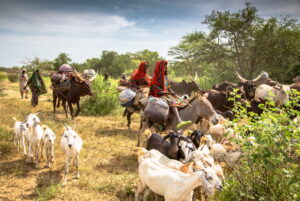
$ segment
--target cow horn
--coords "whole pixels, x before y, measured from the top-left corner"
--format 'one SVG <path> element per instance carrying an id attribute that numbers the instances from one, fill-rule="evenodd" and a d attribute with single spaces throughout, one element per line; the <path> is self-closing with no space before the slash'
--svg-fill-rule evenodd
<path id="1" fill-rule="evenodd" d="M 248 81 L 245 79 L 236 71 L 236 74 L 238 78 L 240 81 L 240 82 L 244 83 Z"/>
<path id="2" fill-rule="evenodd" d="M 269 78 L 269 76 L 267 72 L 262 72 L 261 74 L 251 81 L 253 81 L 255 83 L 265 80 Z"/>
<path id="3" fill-rule="evenodd" d="M 84 82 L 85 81 L 79 74 L 75 69 L 74 73 L 75 71 L 75 76 L 80 82 Z"/>

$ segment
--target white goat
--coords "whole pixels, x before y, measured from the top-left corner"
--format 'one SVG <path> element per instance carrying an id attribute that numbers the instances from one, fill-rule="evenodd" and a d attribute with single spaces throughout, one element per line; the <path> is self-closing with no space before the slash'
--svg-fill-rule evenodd
<path id="1" fill-rule="evenodd" d="M 28 141 L 28 156 L 27 161 L 29 162 L 33 162 L 33 155 L 32 151 L 34 147 L 35 148 L 36 166 L 36 168 L 39 168 L 39 155 L 40 143 L 43 136 L 44 131 L 40 124 L 40 120 L 36 112 L 35 114 L 31 114 L 27 116 L 26 121 L 26 125 L 29 129 L 30 132 L 25 133 L 25 136 Z"/>
<path id="2" fill-rule="evenodd" d="M 213 180 L 213 176 L 212 178 L 207 171 L 206 173 L 204 169 L 190 174 L 186 174 L 180 171 L 175 170 L 162 165 L 156 161 L 150 158 L 146 158 L 140 163 L 139 168 L 140 184 L 139 182 L 138 190 L 136 193 L 136 201 L 140 200 L 139 199 L 139 194 L 143 192 L 147 186 L 154 192 L 165 197 L 165 201 L 191 201 L 192 199 L 194 189 L 201 185 L 204 187 L 209 194 L 212 194 L 212 186 L 209 181 Z"/>
<path id="3" fill-rule="evenodd" d="M 45 147 L 45 151 L 47 162 L 47 166 L 45 166 L 51 168 L 51 163 L 53 163 L 54 153 L 54 143 L 56 139 L 56 137 L 53 131 L 48 126 L 44 125 L 42 125 L 42 127 L 44 130 L 44 134 L 43 136 L 41 146 L 42 144 L 41 153 L 41 158 L 43 158 L 43 147 Z"/>
<path id="4" fill-rule="evenodd" d="M 14 117 L 12 118 L 15 120 L 14 129 L 14 146 L 18 146 L 17 147 L 18 152 L 20 149 L 20 144 L 22 145 L 23 149 L 24 155 L 27 155 L 25 141 L 25 132 L 27 128 L 24 122 L 16 121 L 18 120 Z"/>
<path id="5" fill-rule="evenodd" d="M 82 140 L 78 135 L 75 130 L 70 127 L 66 125 L 65 126 L 65 131 L 61 139 L 61 144 L 63 151 L 66 155 L 65 175 L 64 176 L 63 183 L 61 184 L 65 185 L 67 182 L 67 176 L 69 169 L 69 165 L 72 159 L 74 160 L 74 163 L 76 166 L 77 171 L 76 176 L 78 178 L 80 177 L 79 170 L 79 154 L 82 148 L 82 144 L 83 144 Z"/>

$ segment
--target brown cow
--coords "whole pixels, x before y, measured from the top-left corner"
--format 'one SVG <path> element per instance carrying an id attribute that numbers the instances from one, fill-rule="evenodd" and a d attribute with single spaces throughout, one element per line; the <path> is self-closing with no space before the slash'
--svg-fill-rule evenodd
<path id="1" fill-rule="evenodd" d="M 189 97 L 194 90 L 194 92 L 198 92 L 201 90 L 195 81 L 187 82 L 184 80 L 180 82 L 170 81 L 169 82 L 171 88 L 177 95 L 181 96 L 185 94 L 189 95 Z"/>

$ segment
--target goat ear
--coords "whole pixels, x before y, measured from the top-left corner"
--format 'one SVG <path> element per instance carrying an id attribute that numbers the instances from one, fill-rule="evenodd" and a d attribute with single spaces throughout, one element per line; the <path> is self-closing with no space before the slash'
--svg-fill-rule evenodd
<path id="1" fill-rule="evenodd" d="M 136 151 L 139 156 L 141 156 L 145 154 L 146 151 L 147 150 L 142 147 L 136 147 L 135 146 L 134 151 Z"/>
<path id="2" fill-rule="evenodd" d="M 194 163 L 193 168 L 198 171 L 200 170 L 204 170 L 202 169 L 204 168 L 196 164 L 195 165 Z"/>
<path id="3" fill-rule="evenodd" d="M 180 167 L 180 171 L 184 173 L 189 173 L 192 166 L 193 167 L 194 166 L 194 162 L 190 162 L 186 164 L 185 164 Z"/>

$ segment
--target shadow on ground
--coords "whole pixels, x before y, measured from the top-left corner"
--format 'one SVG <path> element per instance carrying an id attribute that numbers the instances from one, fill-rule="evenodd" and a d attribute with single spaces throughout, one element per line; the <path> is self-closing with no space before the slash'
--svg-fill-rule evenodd
<path id="1" fill-rule="evenodd" d="M 96 167 L 97 170 L 103 170 L 103 169 L 109 173 L 118 174 L 124 174 L 124 172 L 136 172 L 137 168 L 137 158 L 135 154 L 132 154 L 126 155 L 119 153 L 121 154 L 116 155 L 107 163 L 99 162 Z"/>
<path id="2" fill-rule="evenodd" d="M 36 170 L 34 166 L 34 164 L 25 162 L 25 156 L 21 159 L 15 160 L 1 163 L 0 166 L 0 175 L 2 176 L 13 175 L 17 177 L 27 177 L 30 172 L 34 170 Z"/>
<path id="3" fill-rule="evenodd" d="M 112 129 L 108 130 L 102 129 L 97 129 L 97 131 L 95 131 L 95 136 L 100 137 L 104 137 L 102 136 L 109 137 L 116 137 L 118 136 L 127 137 L 132 140 L 135 140 L 136 138 L 136 134 L 138 131 L 126 129 Z"/>

